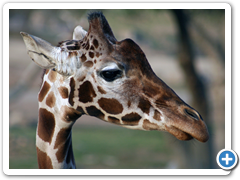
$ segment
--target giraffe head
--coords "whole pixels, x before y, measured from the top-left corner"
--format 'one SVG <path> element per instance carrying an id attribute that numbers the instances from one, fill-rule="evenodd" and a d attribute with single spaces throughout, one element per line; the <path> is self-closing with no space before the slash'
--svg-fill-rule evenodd
<path id="1" fill-rule="evenodd" d="M 44 76 L 55 76 L 53 85 L 67 88 L 64 95 L 67 100 L 68 109 L 76 110 L 81 114 L 85 114 L 97 117 L 103 120 L 123 126 L 128 128 L 146 130 L 154 130 L 167 131 L 180 140 L 188 140 L 194 138 L 205 143 L 208 139 L 208 130 L 200 114 L 178 97 L 176 93 L 155 75 L 148 62 L 144 53 L 138 45 L 132 39 L 126 39 L 121 41 L 117 41 L 107 21 L 102 13 L 95 12 L 89 15 L 89 28 L 87 33 L 81 27 L 75 28 L 74 35 L 75 39 L 62 42 L 58 47 L 53 46 L 47 42 L 37 37 L 21 32 L 23 38 L 27 47 L 29 56 L 41 67 L 45 69 L 52 69 Z M 58 91 L 59 87 L 54 89 Z"/>

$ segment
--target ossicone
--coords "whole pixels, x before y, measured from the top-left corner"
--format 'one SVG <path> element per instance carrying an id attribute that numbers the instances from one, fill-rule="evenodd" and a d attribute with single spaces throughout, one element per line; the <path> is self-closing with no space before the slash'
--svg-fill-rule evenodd
<path id="1" fill-rule="evenodd" d="M 92 33 L 97 34 L 101 38 L 103 38 L 109 41 L 114 44 L 118 41 L 117 40 L 114 35 L 108 22 L 102 12 L 92 12 L 88 14 L 89 28 L 88 34 Z"/>

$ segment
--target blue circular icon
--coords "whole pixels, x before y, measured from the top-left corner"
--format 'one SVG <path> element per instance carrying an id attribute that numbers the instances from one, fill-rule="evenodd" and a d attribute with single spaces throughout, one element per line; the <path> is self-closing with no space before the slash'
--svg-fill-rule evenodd
<path id="1" fill-rule="evenodd" d="M 237 163 L 238 159 L 237 154 L 232 150 L 228 150 L 224 149 L 220 151 L 217 156 L 217 159 L 216 159 L 219 166 L 223 169 L 228 170 L 234 168 Z"/>

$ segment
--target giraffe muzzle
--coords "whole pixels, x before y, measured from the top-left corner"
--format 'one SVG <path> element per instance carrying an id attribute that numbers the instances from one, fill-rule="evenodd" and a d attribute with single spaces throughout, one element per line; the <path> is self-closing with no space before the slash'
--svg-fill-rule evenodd
<path id="1" fill-rule="evenodd" d="M 182 140 L 190 140 L 194 138 L 195 139 L 201 142 L 205 142 L 208 141 L 209 137 L 209 135 L 207 127 L 200 114 L 196 111 L 187 107 L 188 108 L 184 108 L 181 110 L 182 114 L 177 117 L 171 117 L 172 119 L 167 121 L 169 122 L 167 124 L 165 127 L 168 132 L 176 137 L 177 139 Z"/>

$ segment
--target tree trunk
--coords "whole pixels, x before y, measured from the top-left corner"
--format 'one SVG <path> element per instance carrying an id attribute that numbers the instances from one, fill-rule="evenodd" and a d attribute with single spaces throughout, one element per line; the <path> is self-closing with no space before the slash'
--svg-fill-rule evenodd
<path id="1" fill-rule="evenodd" d="M 213 139 L 211 136 L 211 131 L 212 127 L 210 119 L 208 95 L 208 91 L 206 86 L 201 80 L 195 68 L 194 63 L 194 55 L 188 30 L 188 20 L 187 16 L 184 12 L 184 10 L 180 10 L 176 9 L 177 10 L 172 10 L 177 25 L 179 36 L 179 46 L 178 44 L 179 50 L 178 61 L 184 73 L 186 82 L 189 89 L 192 95 L 193 103 L 192 101 L 192 106 L 199 111 L 208 127 L 210 138 L 207 143 L 203 144 L 204 143 L 191 144 L 193 143 L 180 143 L 184 153 L 187 160 L 186 165 L 187 163 L 187 168 L 215 168 L 215 157 L 213 157 Z"/>

